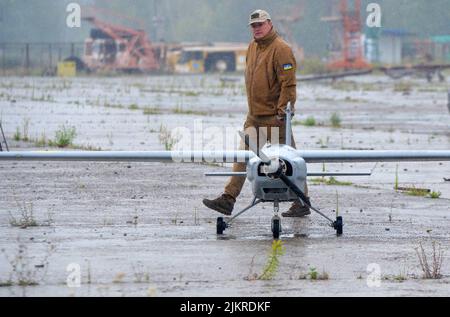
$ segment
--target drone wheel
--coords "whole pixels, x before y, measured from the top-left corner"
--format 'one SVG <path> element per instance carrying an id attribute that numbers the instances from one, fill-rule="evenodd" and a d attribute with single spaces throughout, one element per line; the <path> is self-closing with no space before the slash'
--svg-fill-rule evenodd
<path id="1" fill-rule="evenodd" d="M 272 226 L 273 238 L 277 240 L 278 238 L 279 240 L 281 229 L 281 220 L 278 218 L 276 218 L 272 220 Z"/>
<path id="2" fill-rule="evenodd" d="M 337 236 L 341 236 L 343 233 L 343 218 L 340 216 L 338 216 L 336 221 L 334 227 L 337 232 Z"/>
<path id="3" fill-rule="evenodd" d="M 224 231 L 226 228 L 226 224 L 223 219 L 224 218 L 220 217 L 218 218 L 217 219 L 217 224 L 216 229 L 217 227 L 217 233 L 218 235 L 222 235 Z"/>

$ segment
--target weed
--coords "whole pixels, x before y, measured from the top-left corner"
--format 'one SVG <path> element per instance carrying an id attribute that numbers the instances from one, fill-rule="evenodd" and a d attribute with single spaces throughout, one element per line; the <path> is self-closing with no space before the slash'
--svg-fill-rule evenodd
<path id="1" fill-rule="evenodd" d="M 190 115 L 194 115 L 205 116 L 209 114 L 206 112 L 190 110 L 184 110 L 182 106 L 178 106 L 174 109 L 173 113 L 175 114 Z"/>
<path id="2" fill-rule="evenodd" d="M 406 82 L 397 82 L 399 83 L 395 83 L 394 88 L 394 92 L 401 92 L 405 94 L 407 94 L 411 92 L 413 86 L 412 83 Z"/>
<path id="3" fill-rule="evenodd" d="M 0 282 L 0 287 L 8 287 L 13 286 L 13 282 L 9 280 L 8 281 Z"/>
<path id="4" fill-rule="evenodd" d="M 41 135 L 41 137 L 35 141 L 35 145 L 38 147 L 45 147 L 47 143 L 46 135 L 44 131 Z"/>
<path id="5" fill-rule="evenodd" d="M 29 141 L 29 131 L 30 119 L 28 118 L 24 118 L 23 121 L 22 133 L 21 138 L 22 141 L 27 142 Z M 16 133 L 17 135 L 17 130 Z"/>
<path id="6" fill-rule="evenodd" d="M 112 146 L 114 145 L 113 138 L 113 133 L 111 132 L 107 134 L 107 137 L 109 145 Z"/>
<path id="7" fill-rule="evenodd" d="M 25 202 L 21 205 L 17 200 L 16 202 L 20 211 L 21 216 L 20 219 L 15 218 L 12 214 L 13 213 L 9 213 L 10 219 L 10 224 L 14 227 L 19 227 L 23 229 L 30 227 L 37 227 L 38 225 L 35 219 L 34 220 L 33 209 L 33 204 L 29 202 L 28 207 Z"/>
<path id="8" fill-rule="evenodd" d="M 139 109 L 138 105 L 134 104 L 131 104 L 128 108 L 130 110 L 134 110 L 132 111 L 136 110 L 140 110 Z"/>
<path id="9" fill-rule="evenodd" d="M 314 267 L 310 267 L 309 270 L 310 271 L 306 274 L 301 274 L 299 277 L 299 279 L 304 280 L 309 279 L 313 281 L 322 280 L 329 280 L 329 274 L 324 269 L 320 274 Z"/>
<path id="10" fill-rule="evenodd" d="M 10 225 L 14 227 L 18 227 L 24 229 L 31 227 L 46 226 L 50 226 L 53 222 L 50 212 L 48 215 L 48 219 L 44 222 L 39 224 L 34 218 L 33 207 L 33 203 L 28 204 L 24 202 L 21 204 L 16 198 L 16 203 L 20 212 L 20 218 L 14 217 L 11 212 L 9 213 L 10 221 Z"/>
<path id="11" fill-rule="evenodd" d="M 179 141 L 177 137 L 174 137 L 170 131 L 166 127 L 161 124 L 159 134 L 159 138 L 160 144 L 164 145 L 166 151 L 171 151 L 176 143 Z"/>
<path id="12" fill-rule="evenodd" d="M 304 121 L 297 121 L 293 124 L 296 125 L 301 125 L 309 127 L 312 127 L 317 125 L 316 119 L 312 116 L 310 116 Z"/>
<path id="13" fill-rule="evenodd" d="M 400 282 L 400 283 L 405 281 L 409 278 L 403 273 L 400 273 L 396 275 L 384 275 L 380 278 L 384 281 L 389 281 Z"/>
<path id="14" fill-rule="evenodd" d="M 441 269 L 443 261 L 443 257 L 444 253 L 442 249 L 440 243 L 437 248 L 436 245 L 437 245 L 436 241 L 432 241 L 432 251 L 431 258 L 432 262 L 430 263 L 427 255 L 424 249 L 422 242 L 419 242 L 419 246 L 415 248 L 416 253 L 418 257 L 421 268 L 424 274 L 422 279 L 438 279 L 442 278 Z"/>
<path id="15" fill-rule="evenodd" d="M 49 145 L 52 146 L 56 146 L 62 148 L 63 148 L 67 147 L 73 144 L 73 140 L 75 139 L 76 135 L 76 128 L 74 127 L 67 128 L 64 124 L 55 133 L 55 140 L 53 141 L 49 141 Z"/>
<path id="16" fill-rule="evenodd" d="M 171 223 L 175 225 L 175 227 L 178 223 L 178 212 L 177 214 L 176 212 L 175 217 L 174 219 L 171 219 Z"/>
<path id="17" fill-rule="evenodd" d="M 430 190 L 426 189 L 411 187 L 413 188 L 406 188 L 406 194 L 412 196 L 420 197 L 424 197 L 428 195 L 430 192 Z"/>
<path id="18" fill-rule="evenodd" d="M 91 266 L 89 261 L 85 261 L 87 262 L 87 284 L 91 284 L 92 283 L 92 279 Z"/>
<path id="19" fill-rule="evenodd" d="M 39 285 L 39 281 L 43 280 L 44 277 L 49 264 L 48 258 L 50 257 L 51 253 L 54 249 L 54 245 L 49 245 L 44 257 L 39 263 L 39 265 L 32 265 L 30 256 L 28 256 L 28 251 L 26 245 L 19 244 L 16 256 L 9 257 L 5 250 L 1 248 L 1 251 L 4 255 L 7 261 L 10 265 L 12 270 L 9 275 L 9 279 L 5 282 L 0 282 L 3 287 L 16 285 L 21 286 L 34 286 Z M 37 268 L 44 268 L 44 271 L 37 270 Z"/>
<path id="20" fill-rule="evenodd" d="M 335 113 L 332 114 L 330 118 L 330 121 L 333 128 L 340 128 L 341 126 L 342 121 L 339 114 L 335 112 Z"/>
<path id="21" fill-rule="evenodd" d="M 399 189 L 399 180 L 398 167 L 399 167 L 397 163 L 396 167 L 395 180 L 394 188 L 397 192 Z"/>
<path id="22" fill-rule="evenodd" d="M 159 109 L 157 108 L 145 107 L 143 110 L 143 114 L 146 115 L 157 115 L 161 113 Z"/>
<path id="23" fill-rule="evenodd" d="M 200 95 L 200 93 L 193 91 L 187 91 L 183 94 L 186 96 L 191 97 L 196 97 Z"/>
<path id="24" fill-rule="evenodd" d="M 283 244 L 281 240 L 274 240 L 272 244 L 271 251 L 269 255 L 269 257 L 262 274 L 257 278 L 260 280 L 272 280 L 275 276 L 278 270 L 279 265 L 280 261 L 279 259 L 284 253 L 285 252 Z"/>
<path id="25" fill-rule="evenodd" d="M 395 281 L 402 282 L 407 280 L 407 276 L 402 273 L 399 274 L 394 276 L 393 278 Z"/>
<path id="26" fill-rule="evenodd" d="M 439 192 L 432 191 L 429 195 L 430 198 L 433 199 L 439 199 L 442 194 L 443 193 Z"/>
<path id="27" fill-rule="evenodd" d="M 17 126 L 16 131 L 13 136 L 13 139 L 16 141 L 20 141 L 22 137 L 20 130 L 19 126 L 18 128 Z"/>
<path id="28" fill-rule="evenodd" d="M 134 282 L 137 283 L 149 283 L 150 279 L 150 275 L 148 271 L 149 270 L 145 268 L 142 262 L 139 262 L 135 264 L 132 264 L 132 266 L 134 277 Z"/>
<path id="29" fill-rule="evenodd" d="M 320 148 L 325 149 L 323 148 L 328 148 L 329 140 L 330 142 L 330 138 L 328 135 L 327 138 L 325 141 L 321 138 L 316 144 L 320 144 Z"/>
<path id="30" fill-rule="evenodd" d="M 335 179 L 337 178 L 331 177 L 329 179 L 323 178 L 316 178 L 309 180 L 313 183 L 318 184 L 323 184 L 333 186 L 350 186 L 354 184 L 351 182 L 342 182 Z"/>
<path id="31" fill-rule="evenodd" d="M 309 272 L 308 274 L 311 280 L 317 280 L 318 278 L 318 271 L 317 273 L 316 268 L 311 268 L 310 267 Z"/>

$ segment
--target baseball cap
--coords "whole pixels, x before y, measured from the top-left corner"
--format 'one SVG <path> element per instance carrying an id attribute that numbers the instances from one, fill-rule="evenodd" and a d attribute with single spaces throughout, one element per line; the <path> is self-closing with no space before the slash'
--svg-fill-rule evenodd
<path id="1" fill-rule="evenodd" d="M 255 10 L 250 16 L 248 25 L 250 25 L 254 23 L 261 23 L 271 19 L 269 13 L 263 10 L 257 9 L 259 10 Z"/>

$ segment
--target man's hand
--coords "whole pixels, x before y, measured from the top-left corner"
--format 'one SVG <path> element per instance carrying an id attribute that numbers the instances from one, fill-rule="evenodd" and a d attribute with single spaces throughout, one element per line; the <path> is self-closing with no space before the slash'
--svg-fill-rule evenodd
<path id="1" fill-rule="evenodd" d="M 280 126 L 285 124 L 285 116 L 283 115 L 277 115 L 276 120 L 277 118 L 277 124 L 280 125 Z"/>
<path id="2" fill-rule="evenodd" d="M 285 124 L 286 116 L 286 114 L 278 114 L 276 118 L 277 118 L 277 123 L 280 125 Z M 295 113 L 292 112 L 291 116 L 291 120 L 294 117 Z"/>

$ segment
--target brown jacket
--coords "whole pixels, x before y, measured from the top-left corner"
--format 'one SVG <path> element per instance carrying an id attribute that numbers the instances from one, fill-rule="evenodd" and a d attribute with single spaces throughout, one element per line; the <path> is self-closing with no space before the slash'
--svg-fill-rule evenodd
<path id="1" fill-rule="evenodd" d="M 250 44 L 247 52 L 245 76 L 249 110 L 249 114 L 255 116 L 278 115 L 283 115 L 289 101 L 294 109 L 296 98 L 296 71 L 297 67 L 295 58 L 290 47 L 273 29 L 270 33 L 260 40 L 253 40 Z"/>

